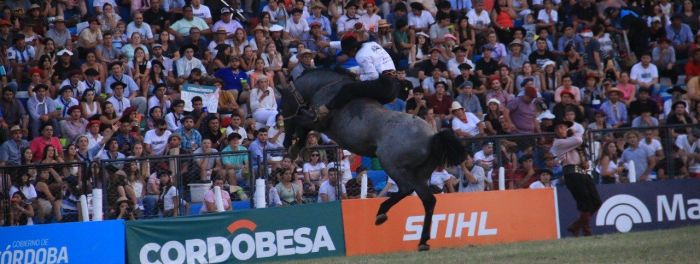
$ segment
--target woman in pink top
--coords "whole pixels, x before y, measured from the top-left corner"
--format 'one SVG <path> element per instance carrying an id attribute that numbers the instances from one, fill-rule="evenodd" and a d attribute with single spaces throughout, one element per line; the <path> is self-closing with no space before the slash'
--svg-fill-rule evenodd
<path id="1" fill-rule="evenodd" d="M 232 209 L 231 204 L 231 200 L 229 192 L 223 188 L 224 182 L 223 178 L 217 176 L 212 179 L 213 184 L 211 189 L 205 194 L 204 199 L 204 205 L 200 211 L 200 213 L 212 213 L 216 212 L 216 208 L 214 192 L 214 187 L 219 186 L 221 189 L 221 194 L 223 202 L 224 211 L 231 211 Z"/>
<path id="2" fill-rule="evenodd" d="M 629 73 L 625 72 L 622 72 L 620 76 L 620 80 L 617 85 L 617 88 L 623 92 L 622 101 L 627 105 L 629 105 L 634 99 L 635 101 L 636 93 L 636 87 L 635 85 L 630 83 L 630 78 Z"/>

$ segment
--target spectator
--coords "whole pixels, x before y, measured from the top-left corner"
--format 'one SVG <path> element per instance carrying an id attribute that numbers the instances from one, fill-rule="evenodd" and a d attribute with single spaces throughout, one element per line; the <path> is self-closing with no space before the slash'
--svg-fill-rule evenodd
<path id="1" fill-rule="evenodd" d="M 510 53 L 506 54 L 503 59 L 503 63 L 515 72 L 520 73 L 524 64 L 528 61 L 528 57 L 523 51 L 524 46 L 521 40 L 516 39 L 509 44 Z M 539 84 L 539 79 L 535 81 Z M 539 85 L 536 86 L 539 87 Z"/>
<path id="2" fill-rule="evenodd" d="M 194 119 L 190 116 L 184 116 L 182 120 L 183 126 L 175 132 L 182 138 L 181 148 L 185 149 L 186 151 L 191 152 L 203 145 L 202 144 L 202 137 L 200 133 L 195 128 Z"/>
<path id="3" fill-rule="evenodd" d="M 539 189 L 550 188 L 554 188 L 554 186 L 551 181 L 553 174 L 551 171 L 544 169 L 546 170 L 540 170 L 538 173 L 538 178 L 539 180 L 532 182 L 529 186 L 530 189 Z"/>
<path id="4" fill-rule="evenodd" d="M 571 85 L 573 84 L 573 79 L 571 75 L 565 75 L 561 77 L 563 85 L 557 88 L 554 93 L 554 101 L 557 103 L 561 102 L 561 96 L 564 91 L 568 92 L 572 95 L 574 96 L 574 103 L 578 105 L 579 104 L 581 103 L 581 96 L 580 98 L 581 93 L 579 88 L 575 86 Z"/>
<path id="5" fill-rule="evenodd" d="M 482 145 L 482 150 L 481 150 L 474 154 L 474 161 L 476 165 L 482 167 L 486 173 L 486 177 L 490 183 L 491 181 L 491 177 L 494 167 L 496 166 L 495 161 L 494 149 L 493 142 L 487 142 Z"/>
<path id="6" fill-rule="evenodd" d="M 633 84 L 637 84 L 640 89 L 644 88 L 653 90 L 659 81 L 659 73 L 656 65 L 650 62 L 652 58 L 650 53 L 646 52 L 641 55 L 641 61 L 633 66 L 630 73 L 630 78 Z"/>
<path id="7" fill-rule="evenodd" d="M 225 133 L 221 131 L 220 122 L 219 118 L 215 115 L 211 114 L 203 121 L 199 131 L 203 139 L 207 138 L 211 140 L 213 148 L 218 149 L 225 143 L 226 137 Z"/>
<path id="8" fill-rule="evenodd" d="M 472 113 L 478 117 L 483 117 L 483 112 L 480 101 L 477 95 L 474 93 L 473 84 L 471 81 L 466 81 L 458 86 L 459 93 L 456 98 L 455 101 L 459 103 L 464 107 L 466 112 Z"/>
<path id="9" fill-rule="evenodd" d="M 28 112 L 29 112 L 31 133 L 32 137 L 39 137 L 40 128 L 45 124 L 52 124 L 53 127 L 57 127 L 57 120 L 60 116 L 60 112 L 57 107 L 54 101 L 47 97 L 47 91 L 48 87 L 42 84 L 35 87 L 35 95 L 28 100 L 27 105 Z"/>
<path id="10" fill-rule="evenodd" d="M 498 71 L 498 67 L 499 63 L 497 59 L 493 57 L 493 55 L 495 48 L 493 45 L 487 45 L 483 47 L 482 59 L 476 62 L 476 68 L 477 76 L 483 80 L 484 79 L 492 75 Z"/>
<path id="11" fill-rule="evenodd" d="M 15 125 L 10 128 L 10 138 L 0 145 L 0 165 L 7 166 L 15 166 L 21 164 L 21 159 L 22 155 L 21 150 L 29 147 L 28 142 L 22 138 L 22 130 L 19 126 Z"/>
<path id="12" fill-rule="evenodd" d="M 493 99 L 498 100 L 500 109 L 505 110 L 507 105 L 514 99 L 512 94 L 507 92 L 502 86 L 502 82 L 498 76 L 492 76 L 489 81 L 490 82 L 490 86 L 488 90 L 485 95 L 485 99 L 489 102 Z"/>
<path id="13" fill-rule="evenodd" d="M 336 201 L 340 198 L 347 199 L 346 189 L 344 185 L 340 184 L 340 191 L 341 197 L 338 197 L 337 190 L 339 184 L 338 179 L 338 171 L 334 168 L 328 169 L 328 177 L 321 184 L 318 190 L 318 202 L 325 202 Z"/>
<path id="14" fill-rule="evenodd" d="M 452 124 L 452 128 L 455 132 L 458 137 L 476 137 L 484 134 L 485 126 L 479 119 L 477 116 L 470 112 L 466 112 L 462 106 L 457 102 L 453 102 L 450 110 L 452 118 L 451 122 Z"/>
<path id="15" fill-rule="evenodd" d="M 20 132 L 25 136 L 29 135 L 28 125 L 30 120 L 27 111 L 21 101 L 15 97 L 16 93 L 11 89 L 7 88 L 2 91 L 3 98 L 0 101 L 0 111 L 5 122 L 9 127 L 15 126 L 19 126 L 21 130 Z"/>
<path id="16" fill-rule="evenodd" d="M 462 74 L 462 69 L 468 67 L 469 71 L 475 64 L 467 57 L 467 50 L 463 47 L 459 46 L 452 49 L 452 51 L 455 55 L 455 57 L 450 59 L 447 63 L 447 66 L 449 70 L 450 75 L 452 79 L 456 78 Z M 463 76 L 463 81 L 468 79 L 469 76 Z M 456 84 L 460 84 L 463 82 L 453 82 Z M 462 66 L 462 64 L 466 64 L 466 66 Z"/>
<path id="17" fill-rule="evenodd" d="M 256 136 L 256 140 L 251 143 L 249 147 L 250 151 L 253 156 L 253 167 L 257 167 L 259 163 L 263 160 L 263 152 L 268 149 L 280 148 L 282 146 L 275 145 L 268 141 L 268 130 L 265 128 L 261 128 L 257 130 Z"/>
<path id="18" fill-rule="evenodd" d="M 32 225 L 34 224 L 33 219 L 35 212 L 32 206 L 32 201 L 27 198 L 23 193 L 18 191 L 10 195 L 10 211 L 9 220 L 10 218 L 9 226 Z"/>
<path id="19" fill-rule="evenodd" d="M 430 47 L 431 49 L 430 38 L 426 33 L 422 32 L 418 32 L 415 36 L 416 40 L 414 45 L 411 45 L 408 55 L 408 60 L 409 66 L 413 68 L 417 65 L 421 65 L 425 59 L 429 59 L 431 52 Z"/>
<path id="20" fill-rule="evenodd" d="M 513 125 L 510 121 L 510 116 L 505 114 L 506 113 L 500 109 L 501 102 L 497 99 L 493 98 L 487 102 L 487 109 L 484 116 L 483 121 L 485 125 L 484 132 L 488 135 L 500 135 L 507 134 L 513 129 Z"/>
<path id="21" fill-rule="evenodd" d="M 183 83 L 189 78 L 191 74 L 194 69 L 199 69 L 203 75 L 206 75 L 207 73 L 206 69 L 202 63 L 202 61 L 194 56 L 198 49 L 198 47 L 193 45 L 188 45 L 180 48 L 180 54 L 185 54 L 175 62 L 175 66 L 177 74 L 178 82 Z"/>
<path id="22" fill-rule="evenodd" d="M 637 100 L 631 102 L 629 106 L 629 111 L 632 118 L 635 118 L 641 115 L 643 111 L 649 111 L 652 117 L 656 117 L 660 113 L 659 110 L 658 103 L 652 100 L 650 96 L 651 92 L 649 89 L 639 89 L 637 96 Z"/>
<path id="23" fill-rule="evenodd" d="M 204 201 L 205 207 L 204 205 L 199 213 L 213 213 L 217 211 L 215 200 L 215 196 L 214 187 L 218 187 L 222 189 L 221 194 L 221 198 L 223 201 L 223 205 L 224 211 L 232 211 L 232 206 L 230 194 L 226 191 L 224 191 L 224 181 L 221 177 L 217 176 L 212 178 L 212 187 L 204 196 Z"/>
<path id="24" fill-rule="evenodd" d="M 136 218 L 133 207 L 132 206 L 130 201 L 125 197 L 119 197 L 117 200 L 117 206 L 113 213 L 113 217 L 110 218 L 114 219 L 131 220 L 136 220 Z"/>
<path id="25" fill-rule="evenodd" d="M 525 94 L 520 96 L 512 101 L 508 102 L 507 108 L 509 109 L 510 119 L 513 124 L 515 129 L 514 132 L 519 133 L 532 133 L 539 132 L 539 127 L 536 122 L 535 118 L 536 116 L 534 100 L 537 96 L 537 91 L 532 85 L 525 87 Z"/>
<path id="26" fill-rule="evenodd" d="M 658 159 L 661 159 L 663 155 L 663 148 L 660 142 L 657 138 L 656 135 L 658 135 L 658 131 L 650 129 L 643 131 L 644 135 L 644 138 L 640 140 L 640 143 L 639 143 L 641 147 L 645 147 L 653 151 L 655 155 Z"/>
<path id="27" fill-rule="evenodd" d="M 457 181 L 455 177 L 446 171 L 444 167 L 440 165 L 433 171 L 429 180 L 429 186 L 430 190 L 434 193 L 451 193 L 455 192 L 454 187 Z"/>
<path id="28" fill-rule="evenodd" d="M 356 177 L 347 181 L 345 184 L 345 188 L 347 191 L 347 195 L 349 199 L 360 199 L 361 197 L 362 178 L 367 175 L 367 169 L 360 165 L 356 170 Z M 366 198 L 372 198 L 376 197 L 376 191 L 373 183 L 371 179 L 367 176 L 367 185 Z"/>
<path id="29" fill-rule="evenodd" d="M 429 54 L 429 59 L 425 59 L 415 66 L 418 70 L 418 80 L 422 80 L 426 78 L 426 73 L 433 73 L 436 67 L 440 70 L 442 76 L 447 76 L 447 64 L 440 60 L 441 50 L 437 48 L 431 48 Z"/>
<path id="30" fill-rule="evenodd" d="M 638 132 L 634 131 L 625 132 L 625 139 L 628 145 L 628 146 L 623 152 L 618 166 L 622 166 L 628 164 L 629 161 L 634 161 L 634 165 L 637 179 L 643 182 L 655 179 L 655 175 L 651 174 L 656 164 L 656 160 L 654 156 L 654 151 L 645 147 L 639 146 L 640 138 Z"/>
<path id="31" fill-rule="evenodd" d="M 67 138 L 69 142 L 74 142 L 77 137 L 81 135 L 85 134 L 88 123 L 86 119 L 82 118 L 82 112 L 80 106 L 74 105 L 67 109 L 68 114 L 67 119 L 60 121 L 59 126 L 61 130 L 61 134 L 63 138 Z"/>
<path id="32" fill-rule="evenodd" d="M 189 208 L 188 204 L 184 200 L 180 199 L 178 191 L 172 179 L 169 171 L 165 170 L 159 172 L 160 188 L 160 196 L 158 201 L 158 205 L 161 213 L 163 217 L 168 217 L 179 216 L 179 210 L 181 206 Z M 186 208 L 185 215 L 187 211 Z"/>
<path id="33" fill-rule="evenodd" d="M 201 181 L 208 181 L 212 175 L 222 175 L 222 168 L 221 161 L 217 154 L 219 150 L 212 148 L 212 143 L 210 139 L 203 139 L 200 147 L 193 152 L 193 154 L 206 154 L 204 157 L 196 158 L 195 159 L 199 168 L 200 176 Z"/>
<path id="34" fill-rule="evenodd" d="M 167 125 L 164 120 L 157 120 L 154 124 L 154 129 L 147 131 L 144 137 L 144 142 L 146 145 L 146 151 L 149 155 L 154 156 L 159 156 L 164 154 L 165 148 L 167 143 L 167 139 L 170 137 L 171 133 L 168 129 Z"/>
<path id="35" fill-rule="evenodd" d="M 268 85 L 268 80 L 266 76 L 259 76 L 256 82 L 256 86 L 251 90 L 249 103 L 254 119 L 259 123 L 263 124 L 268 127 L 273 126 L 275 123 L 277 113 L 277 104 L 275 98 L 275 92 L 273 88 Z"/>
<path id="36" fill-rule="evenodd" d="M 482 34 L 488 31 L 489 27 L 491 23 L 491 19 L 487 10 L 484 9 L 484 3 L 480 1 L 477 1 L 473 9 L 469 9 L 466 15 L 467 16 L 469 25 L 478 33 L 476 34 Z"/>
<path id="37" fill-rule="evenodd" d="M 211 32 L 209 26 L 205 20 L 199 17 L 195 17 L 193 11 L 193 6 L 185 6 L 182 10 L 183 17 L 179 20 L 174 23 L 167 29 L 170 34 L 174 35 L 177 40 L 181 41 L 190 34 L 190 29 L 193 27 L 200 29 L 204 35 L 209 35 Z"/>
<path id="38" fill-rule="evenodd" d="M 451 118 L 450 109 L 451 104 L 452 106 L 453 101 L 452 97 L 446 94 L 447 83 L 443 82 L 437 82 L 435 85 L 435 89 L 436 91 L 434 95 L 428 97 L 427 100 L 432 107 L 435 113 L 439 116 L 440 120 L 445 120 Z"/>
<path id="39" fill-rule="evenodd" d="M 475 164 L 474 158 L 471 153 L 467 152 L 465 160 L 461 163 L 457 170 L 458 183 L 458 192 L 477 192 L 486 190 L 486 186 L 491 183 L 485 178 L 484 168 Z"/>
<path id="40" fill-rule="evenodd" d="M 54 129 L 53 125 L 49 124 L 44 124 L 41 128 L 42 133 L 41 136 L 35 137 L 30 143 L 30 148 L 34 154 L 32 161 L 38 161 L 44 159 L 44 149 L 49 145 L 53 146 L 57 151 L 59 153 L 63 153 L 62 147 L 58 138 L 53 136 Z"/>
<path id="41" fill-rule="evenodd" d="M 289 168 L 283 168 L 278 168 L 278 173 L 280 177 L 279 181 L 274 187 L 280 199 L 281 205 L 286 206 L 300 204 L 302 203 L 302 188 L 293 182 L 292 176 L 292 170 Z"/>
<path id="42" fill-rule="evenodd" d="M 659 125 L 659 120 L 652 115 L 652 110 L 645 107 L 641 109 L 636 109 L 635 111 L 640 113 L 640 115 L 633 119 L 631 125 L 631 127 L 635 128 L 654 127 L 658 127 Z"/>
<path id="43" fill-rule="evenodd" d="M 222 150 L 223 157 L 221 161 L 225 172 L 227 181 L 229 185 L 236 186 L 244 185 L 246 179 L 244 177 L 248 161 L 248 155 L 232 154 L 227 155 L 226 153 L 233 152 L 247 152 L 247 148 L 241 145 L 242 136 L 235 132 L 228 135 L 228 146 Z"/>
<path id="44" fill-rule="evenodd" d="M 664 101 L 663 106 L 663 111 L 664 116 L 669 116 L 674 109 L 675 109 L 674 105 L 678 102 L 684 102 L 686 106 L 686 111 L 688 111 L 688 102 L 685 98 L 686 91 L 683 87 L 679 85 L 675 85 L 673 88 L 666 91 L 667 93 L 671 94 L 671 98 Z"/>
<path id="45" fill-rule="evenodd" d="M 627 108 L 624 103 L 620 101 L 620 97 L 624 94 L 620 90 L 616 88 L 612 88 L 605 93 L 609 100 L 603 103 L 600 109 L 607 115 L 606 123 L 610 126 L 614 128 L 618 128 L 628 124 Z"/>
<path id="46" fill-rule="evenodd" d="M 697 124 L 697 120 L 693 119 L 688 113 L 686 109 L 687 109 L 687 103 L 683 101 L 677 101 L 672 105 L 673 112 L 668 115 L 666 122 L 667 125 L 682 125 Z M 673 131 L 681 134 L 685 133 L 683 128 L 678 128 Z"/>
<path id="47" fill-rule="evenodd" d="M 430 25 L 436 22 L 431 13 L 425 10 L 423 4 L 416 2 L 410 4 L 411 9 L 411 13 L 407 14 L 409 26 L 413 27 L 417 32 L 428 32 Z"/>
<path id="48" fill-rule="evenodd" d="M 671 19 L 671 24 L 666 26 L 666 36 L 672 43 L 674 48 L 677 52 L 677 57 L 681 59 L 686 58 L 689 50 L 689 46 L 693 41 L 693 35 L 690 27 L 686 24 L 682 22 L 683 18 L 681 15 L 674 15 Z"/>
<path id="49" fill-rule="evenodd" d="M 678 70 L 676 66 L 676 53 L 674 48 L 671 44 L 670 39 L 662 38 L 657 41 L 657 45 L 652 51 L 652 57 L 654 65 L 657 65 L 659 77 L 665 77 L 670 78 L 672 84 L 676 84 L 678 79 Z"/>
<path id="50" fill-rule="evenodd" d="M 169 132 L 174 132 L 183 127 L 184 109 L 185 102 L 179 99 L 172 102 L 170 110 L 165 116 L 165 120 L 167 124 Z"/>

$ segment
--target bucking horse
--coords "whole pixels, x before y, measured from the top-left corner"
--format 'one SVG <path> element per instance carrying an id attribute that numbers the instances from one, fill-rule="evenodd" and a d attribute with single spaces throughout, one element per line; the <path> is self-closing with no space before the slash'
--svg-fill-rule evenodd
<path id="1" fill-rule="evenodd" d="M 294 81 L 292 86 L 282 91 L 282 110 L 285 117 L 285 128 L 289 139 L 295 133 L 303 133 L 313 129 L 318 129 L 329 137 L 341 147 L 359 155 L 378 158 L 384 170 L 397 184 L 399 192 L 391 196 L 380 205 L 375 220 L 375 225 L 382 225 L 388 218 L 388 212 L 390 208 L 415 191 L 421 200 L 425 211 L 425 215 L 421 237 L 418 247 L 419 251 L 430 250 L 427 242 L 430 238 L 431 222 L 436 199 L 428 186 L 428 181 L 431 174 L 438 165 L 458 165 L 465 157 L 464 149 L 452 131 L 448 130 L 436 132 L 423 120 L 411 114 L 387 110 L 376 98 L 354 98 L 338 107 L 330 110 L 326 124 L 319 129 L 310 124 L 299 122 L 297 114 L 301 103 L 316 106 L 329 103 L 337 94 L 344 85 L 360 85 L 378 88 L 389 83 L 382 79 L 362 82 L 357 81 L 348 74 L 334 71 L 317 69 L 308 71 Z"/>

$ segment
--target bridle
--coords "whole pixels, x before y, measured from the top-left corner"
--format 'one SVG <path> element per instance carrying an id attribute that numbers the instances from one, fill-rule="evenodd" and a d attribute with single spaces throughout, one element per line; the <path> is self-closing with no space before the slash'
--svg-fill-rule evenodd
<path id="1" fill-rule="evenodd" d="M 289 120 L 294 118 L 298 115 L 299 111 L 302 107 L 309 107 L 308 102 L 305 101 L 303 97 L 296 88 L 293 81 L 291 83 L 290 81 L 288 88 L 293 98 L 297 104 L 296 108 L 293 112 L 294 114 L 288 117 L 284 117 L 284 120 Z M 336 80 L 325 85 L 318 89 L 319 91 L 341 82 L 345 79 L 341 78 L 337 80 Z"/>

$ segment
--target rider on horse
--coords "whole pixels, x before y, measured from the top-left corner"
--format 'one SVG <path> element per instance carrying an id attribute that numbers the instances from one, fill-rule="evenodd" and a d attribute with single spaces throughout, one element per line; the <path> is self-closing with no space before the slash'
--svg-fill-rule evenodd
<path id="1" fill-rule="evenodd" d="M 336 96 L 326 105 L 312 106 L 314 111 L 302 111 L 302 115 L 304 119 L 308 119 L 311 123 L 322 125 L 326 120 L 330 110 L 338 108 L 355 98 L 364 97 L 377 99 L 380 103 L 384 104 L 393 101 L 396 96 L 398 91 L 397 86 L 398 83 L 395 77 L 396 68 L 390 55 L 376 42 L 367 40 L 363 34 L 351 33 L 345 35 L 341 41 L 342 52 L 353 58 L 354 56 L 359 66 L 359 78 L 360 82 L 351 83 L 343 86 Z M 388 85 L 376 86 L 363 85 L 363 81 L 373 81 L 378 79 L 386 83 Z"/>

